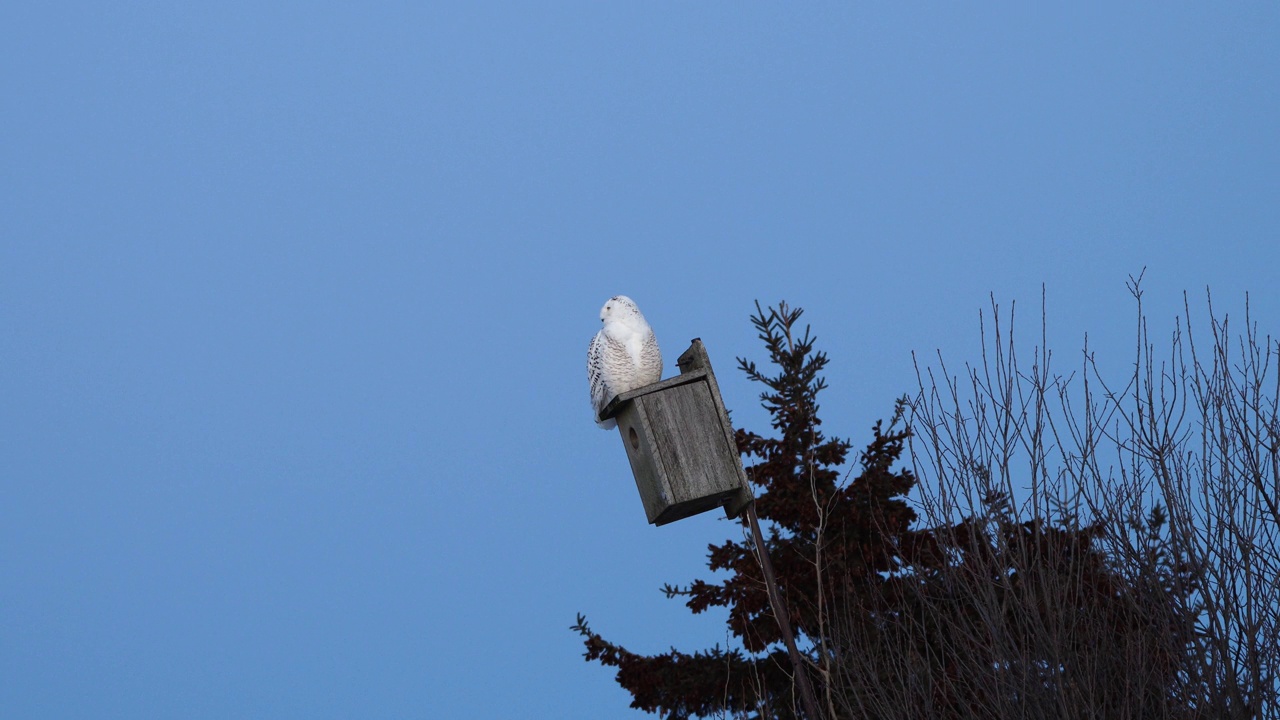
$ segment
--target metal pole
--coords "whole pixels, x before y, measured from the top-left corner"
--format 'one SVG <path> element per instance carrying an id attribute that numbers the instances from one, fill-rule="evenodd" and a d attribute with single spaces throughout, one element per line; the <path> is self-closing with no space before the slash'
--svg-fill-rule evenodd
<path id="1" fill-rule="evenodd" d="M 770 603 L 794 668 L 794 674 L 801 693 L 801 697 L 807 716 L 812 720 L 822 720 L 817 710 L 817 701 L 801 657 L 796 646 L 789 620 L 789 615 L 781 599 L 772 565 L 759 524 L 754 501 L 745 508 L 751 528 L 758 557 L 766 582 Z"/>

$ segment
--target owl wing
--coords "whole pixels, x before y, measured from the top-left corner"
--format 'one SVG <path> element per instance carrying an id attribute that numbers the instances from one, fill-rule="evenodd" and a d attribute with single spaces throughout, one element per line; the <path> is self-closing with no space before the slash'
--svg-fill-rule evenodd
<path id="1" fill-rule="evenodd" d="M 617 425 L 612 419 L 603 421 L 599 420 L 599 413 L 614 394 L 610 390 L 612 375 L 610 371 L 610 358 L 614 353 L 609 352 L 611 343 L 605 332 L 601 329 L 592 340 L 588 349 L 587 367 L 591 405 L 594 419 L 601 428 L 609 429 Z"/>

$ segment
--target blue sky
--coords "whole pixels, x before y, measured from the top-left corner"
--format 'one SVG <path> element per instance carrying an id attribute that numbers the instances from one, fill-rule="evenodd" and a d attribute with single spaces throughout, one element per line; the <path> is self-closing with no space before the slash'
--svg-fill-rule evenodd
<path id="1" fill-rule="evenodd" d="M 747 319 L 755 300 L 803 305 L 830 356 L 825 428 L 858 444 L 914 383 L 911 352 L 976 359 L 979 311 L 992 295 L 1035 314 L 1045 285 L 1051 344 L 1072 358 L 1086 332 L 1102 358 L 1122 368 L 1132 349 L 1133 307 L 1123 283 L 1143 268 L 1153 332 L 1168 333 L 1185 289 L 1197 300 L 1210 285 L 1219 309 L 1238 313 L 1246 291 L 1263 332 L 1280 333 L 1280 10 L 1275 3 L 862 3 L 795 6 L 739 4 L 117 3 L 9 3 L 0 9 L 0 648 L 0 716 L 19 718 L 639 718 L 607 669 L 585 663 L 570 625 L 581 610 L 604 635 L 646 653 L 726 642 L 719 615 L 693 617 L 657 589 L 703 575 L 705 547 L 737 532 L 711 513 L 658 529 L 647 526 L 621 447 L 591 422 L 583 362 L 601 303 L 615 293 L 636 298 L 672 362 L 694 336 L 706 341 L 735 421 L 761 431 L 765 420 L 733 357 L 763 358 Z"/>

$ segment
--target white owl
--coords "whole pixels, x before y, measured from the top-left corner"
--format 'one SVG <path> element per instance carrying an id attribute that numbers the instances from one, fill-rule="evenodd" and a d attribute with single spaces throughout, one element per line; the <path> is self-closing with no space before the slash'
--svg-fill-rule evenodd
<path id="1" fill-rule="evenodd" d="M 602 429 L 613 429 L 617 423 L 612 419 L 599 421 L 599 413 L 616 395 L 657 382 L 661 379 L 662 359 L 655 335 L 637 306 L 630 298 L 621 295 L 610 298 L 599 312 L 603 326 L 590 343 L 587 365 L 593 414 Z"/>

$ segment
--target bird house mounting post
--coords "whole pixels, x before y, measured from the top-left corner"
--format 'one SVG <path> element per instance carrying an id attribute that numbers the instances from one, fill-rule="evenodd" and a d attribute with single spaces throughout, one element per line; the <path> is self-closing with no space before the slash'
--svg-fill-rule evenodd
<path id="1" fill-rule="evenodd" d="M 717 507 L 724 507 L 727 517 L 734 518 L 754 500 L 735 445 L 732 429 L 704 346 L 697 338 L 677 361 L 682 374 L 620 395 L 611 400 L 600 413 L 600 419 L 615 418 L 649 522 L 660 526 Z"/>

